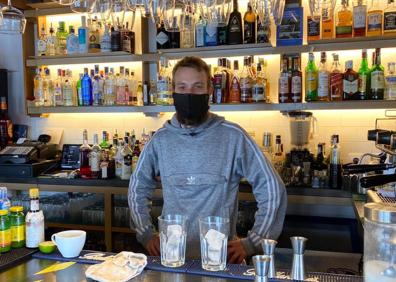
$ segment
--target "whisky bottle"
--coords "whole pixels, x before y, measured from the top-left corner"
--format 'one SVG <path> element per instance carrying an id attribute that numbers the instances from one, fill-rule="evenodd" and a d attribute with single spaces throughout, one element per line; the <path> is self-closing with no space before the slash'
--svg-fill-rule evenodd
<path id="1" fill-rule="evenodd" d="M 347 0 L 341 0 L 341 5 L 338 10 L 336 14 L 337 14 L 336 21 L 336 37 L 339 38 L 345 38 L 352 37 L 352 29 L 353 17 L 352 12 L 349 6 L 349 1 Z"/>
<path id="2" fill-rule="evenodd" d="M 249 57 L 244 57 L 244 64 L 240 77 L 241 97 L 241 102 L 244 103 L 248 103 L 252 102 L 252 82 L 251 75 L 249 69 Z"/>
<path id="3" fill-rule="evenodd" d="M 293 67 L 291 81 L 291 99 L 293 103 L 301 103 L 302 101 L 302 73 L 300 69 L 300 58 L 295 56 L 292 60 L 293 64 Z"/>
<path id="4" fill-rule="evenodd" d="M 256 102 L 265 102 L 267 93 L 265 92 L 266 90 L 266 83 L 264 71 L 263 71 L 261 63 L 258 63 L 257 68 L 257 73 L 255 82 L 252 89 L 252 93 L 253 101 Z"/>
<path id="5" fill-rule="evenodd" d="M 230 15 L 229 20 L 227 33 L 228 43 L 230 45 L 238 44 L 242 44 L 243 42 L 243 36 L 242 21 L 241 14 L 238 10 L 238 2 L 237 0 L 233 0 L 233 11 Z"/>
<path id="6" fill-rule="evenodd" d="M 306 102 L 310 102 L 319 100 L 318 99 L 318 70 L 315 64 L 315 60 L 313 52 L 309 52 L 309 60 L 305 70 L 305 98 Z"/>
<path id="7" fill-rule="evenodd" d="M 310 41 L 319 40 L 320 38 L 320 32 L 321 30 L 320 26 L 321 20 L 320 16 L 316 16 L 312 17 L 313 16 L 308 16 L 307 19 L 307 40 Z"/>
<path id="8" fill-rule="evenodd" d="M 395 62 L 391 62 L 389 63 L 388 64 L 388 73 L 386 77 L 385 76 L 386 85 L 384 99 L 389 100 L 396 100 L 396 71 Z"/>
<path id="9" fill-rule="evenodd" d="M 366 36 L 366 24 L 367 10 L 367 6 L 365 0 L 355 0 L 355 4 L 353 7 L 353 36 L 356 37 L 362 37 Z"/>
<path id="10" fill-rule="evenodd" d="M 318 75 L 318 100 L 321 101 L 329 101 L 329 84 L 330 74 L 327 68 L 326 56 L 326 52 L 321 52 L 321 60 Z"/>
<path id="11" fill-rule="evenodd" d="M 367 81 L 369 76 L 368 75 L 370 71 L 368 65 L 367 54 L 367 50 L 363 48 L 362 53 L 362 58 L 361 65 L 358 72 L 359 77 L 358 88 L 358 98 L 361 100 L 365 100 L 368 98 L 367 91 Z"/>
<path id="12" fill-rule="evenodd" d="M 333 60 L 332 69 L 330 75 L 330 100 L 333 101 L 342 101 L 343 95 L 343 75 L 340 69 L 339 57 L 338 54 L 333 54 Z"/>
<path id="13" fill-rule="evenodd" d="M 168 31 L 166 31 L 165 26 L 163 21 L 161 21 L 160 25 L 157 29 L 156 41 L 157 43 L 157 49 L 169 49 L 170 47 L 170 43 Z"/>
<path id="14" fill-rule="evenodd" d="M 250 2 L 248 2 L 247 9 L 247 10 L 244 16 L 244 38 L 243 42 L 244 44 L 255 43 L 256 41 L 256 16 L 252 9 Z"/>
<path id="15" fill-rule="evenodd" d="M 385 10 L 384 11 L 384 35 L 396 35 L 396 1 L 394 0 L 388 0 L 388 4 Z"/>
<path id="16" fill-rule="evenodd" d="M 376 58 L 375 63 L 371 71 L 371 85 L 370 83 L 371 89 L 369 99 L 372 100 L 383 100 L 385 87 L 384 68 L 381 64 L 381 57 L 380 48 L 376 48 L 375 55 Z"/>
<path id="17" fill-rule="evenodd" d="M 382 35 L 383 27 L 383 11 L 378 0 L 372 0 L 371 4 L 368 10 L 367 17 L 367 36 L 380 36 Z"/>
<path id="18" fill-rule="evenodd" d="M 281 72 L 279 77 L 278 90 L 278 102 L 281 103 L 289 103 L 291 102 L 290 97 L 290 76 L 288 70 L 288 58 L 284 55 L 282 59 L 282 65 Z"/>
<path id="19" fill-rule="evenodd" d="M 322 39 L 330 39 L 334 38 L 334 8 L 331 3 L 331 1 L 327 1 L 322 3 L 322 33 L 321 35 Z"/>
<path id="20" fill-rule="evenodd" d="M 355 100 L 357 99 L 358 89 L 358 84 L 359 78 L 358 73 L 353 70 L 353 62 L 354 61 L 350 60 L 345 62 L 345 67 L 346 71 L 343 75 L 343 100 Z"/>
<path id="21" fill-rule="evenodd" d="M 229 92 L 229 102 L 232 103 L 240 103 L 241 101 L 241 91 L 240 86 L 239 71 L 238 60 L 234 60 L 234 66 L 233 75 L 231 80 L 231 84 Z"/>

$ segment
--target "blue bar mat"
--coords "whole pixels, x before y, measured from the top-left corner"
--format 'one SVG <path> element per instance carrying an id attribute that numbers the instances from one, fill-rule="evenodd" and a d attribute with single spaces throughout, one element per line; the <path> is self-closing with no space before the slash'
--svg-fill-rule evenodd
<path id="1" fill-rule="evenodd" d="M 85 255 L 93 253 L 98 254 L 103 254 L 106 256 L 113 255 L 116 253 L 102 252 L 86 250 L 81 251 L 79 257 L 73 258 L 64 258 L 57 249 L 56 251 L 50 254 L 46 254 L 39 252 L 35 252 L 37 253 L 33 254 L 33 258 L 44 259 L 54 260 L 61 261 L 69 261 L 87 264 L 95 264 L 100 263 L 103 261 L 88 259 L 84 258 Z"/>

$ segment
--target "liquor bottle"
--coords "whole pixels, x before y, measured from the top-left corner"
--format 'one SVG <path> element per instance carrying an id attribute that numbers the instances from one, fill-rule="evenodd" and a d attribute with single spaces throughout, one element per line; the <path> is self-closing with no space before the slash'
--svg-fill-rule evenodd
<path id="1" fill-rule="evenodd" d="M 207 21 L 205 29 L 205 46 L 217 46 L 218 44 L 218 40 L 217 42 L 218 37 L 217 34 L 218 24 L 217 20 L 213 19 L 209 21 Z"/>
<path id="2" fill-rule="evenodd" d="M 44 96 L 43 83 L 43 79 L 41 73 L 41 68 L 37 68 L 36 70 L 36 74 L 34 78 L 34 98 L 35 106 L 44 106 Z"/>
<path id="3" fill-rule="evenodd" d="M 194 42 L 194 21 L 192 16 L 188 14 L 183 17 L 184 19 L 184 24 L 181 31 L 181 48 L 193 48 L 195 43 Z"/>
<path id="4" fill-rule="evenodd" d="M 40 210 L 39 201 L 39 188 L 30 188 L 29 190 L 30 204 L 30 208 L 25 218 L 26 234 L 26 248 L 38 248 L 39 244 L 45 240 L 44 235 L 44 215 L 42 210 Z"/>
<path id="5" fill-rule="evenodd" d="M 396 75 L 395 62 L 389 62 L 388 65 L 388 73 L 386 77 L 385 76 L 386 86 L 385 92 L 384 99 L 389 100 L 396 100 Z"/>
<path id="6" fill-rule="evenodd" d="M 53 100 L 52 102 L 53 106 L 62 106 L 63 104 L 63 86 L 62 75 L 62 71 L 63 70 L 59 69 L 57 71 L 57 77 L 54 82 L 54 89 Z"/>
<path id="7" fill-rule="evenodd" d="M 352 33 L 353 29 L 352 27 L 353 19 L 353 15 L 351 10 L 349 6 L 349 0 L 341 0 L 341 5 L 338 10 L 336 14 L 337 14 L 336 21 L 336 37 L 339 38 L 345 38 L 352 37 Z"/>
<path id="8" fill-rule="evenodd" d="M 330 39 L 334 38 L 334 8 L 330 0 L 325 2 L 323 2 L 322 7 L 322 33 L 321 35 L 322 39 Z"/>
<path id="9" fill-rule="evenodd" d="M 117 28 L 113 27 L 111 27 L 111 51 L 113 52 L 118 51 L 122 51 L 121 36 L 118 26 Z"/>
<path id="10" fill-rule="evenodd" d="M 126 27 L 123 33 L 121 33 L 122 43 L 122 50 L 129 53 L 134 54 L 135 52 L 135 33 L 131 30 L 128 29 L 128 21 L 126 24 Z"/>
<path id="11" fill-rule="evenodd" d="M 68 34 L 67 33 L 65 29 L 65 22 L 60 20 L 58 30 L 56 34 L 57 39 L 56 52 L 59 55 L 65 55 L 66 53 L 66 42 Z"/>
<path id="12" fill-rule="evenodd" d="M 230 88 L 229 93 L 229 102 L 232 103 L 240 103 L 241 101 L 241 92 L 240 85 L 239 72 L 239 68 L 238 61 L 236 60 L 234 60 L 234 68 L 231 80 Z"/>
<path id="13" fill-rule="evenodd" d="M 90 154 L 92 150 L 91 146 L 88 143 L 88 134 L 86 129 L 84 129 L 83 134 L 83 143 L 80 147 L 79 152 L 80 172 L 81 177 L 84 178 L 90 178 L 91 176 L 90 158 Z"/>
<path id="14" fill-rule="evenodd" d="M 376 48 L 375 55 L 376 61 L 375 59 L 375 64 L 372 69 L 371 71 L 371 75 L 370 77 L 371 81 L 370 85 L 371 89 L 369 97 L 370 100 L 383 100 L 385 87 L 384 68 L 381 64 L 381 57 L 380 48 Z"/>
<path id="15" fill-rule="evenodd" d="M 139 157 L 141 152 L 140 147 L 139 140 L 136 140 L 134 146 L 132 154 L 132 171 L 135 171 Z"/>
<path id="16" fill-rule="evenodd" d="M 325 151 L 324 153 L 325 144 L 323 143 L 319 143 L 317 149 L 317 155 L 312 165 L 313 174 L 311 184 L 313 189 L 314 188 L 326 188 L 328 166 L 325 162 Z"/>
<path id="17" fill-rule="evenodd" d="M 218 7 L 217 14 L 218 23 L 217 26 L 217 45 L 226 45 L 227 43 L 227 21 L 226 23 L 227 18 L 221 13 L 221 9 L 219 8 Z"/>
<path id="18" fill-rule="evenodd" d="M 267 61 L 263 58 L 259 58 L 259 62 L 261 65 L 262 70 L 264 77 L 265 88 L 266 98 L 266 102 L 271 102 L 270 95 L 270 87 L 269 76 L 267 74 Z"/>
<path id="19" fill-rule="evenodd" d="M 396 35 L 396 1 L 394 0 L 388 0 L 388 4 L 385 10 L 384 11 L 384 35 Z"/>
<path id="20" fill-rule="evenodd" d="M 257 17 L 257 43 L 267 43 L 270 41 L 271 31 L 271 24 L 269 19 L 266 19 L 260 20 L 258 16 Z"/>
<path id="21" fill-rule="evenodd" d="M 343 74 L 340 68 L 339 58 L 338 54 L 333 53 L 333 60 L 332 69 L 330 75 L 330 101 L 342 101 L 343 97 Z"/>
<path id="22" fill-rule="evenodd" d="M 101 38 L 100 44 L 101 52 L 111 52 L 111 37 L 108 25 L 105 25 L 105 28 L 103 36 Z"/>
<path id="23" fill-rule="evenodd" d="M 157 105 L 157 85 L 155 80 L 150 80 L 149 91 L 149 97 L 150 105 Z"/>
<path id="24" fill-rule="evenodd" d="M 92 91 L 93 101 L 92 105 L 95 106 L 103 105 L 103 87 L 104 85 L 102 77 L 99 74 L 99 65 L 95 65 L 94 67 L 95 71 L 95 75 L 92 81 Z"/>
<path id="25" fill-rule="evenodd" d="M 369 7 L 367 15 L 367 36 L 380 36 L 382 35 L 383 27 L 383 11 L 380 4 L 378 0 L 371 0 L 371 4 Z"/>
<path id="26" fill-rule="evenodd" d="M 330 96 L 329 94 L 330 78 L 330 74 L 327 68 L 326 52 L 321 52 L 321 61 L 318 74 L 318 101 L 329 101 Z"/>
<path id="27" fill-rule="evenodd" d="M 370 69 L 369 71 L 367 56 L 367 50 L 363 48 L 362 52 L 362 56 L 361 65 L 358 72 L 359 79 L 358 84 L 358 98 L 361 100 L 365 100 L 368 98 L 367 91 L 367 87 L 368 83 L 367 82 L 369 75 Z"/>
<path id="28" fill-rule="evenodd" d="M 117 151 L 114 157 L 115 163 L 115 176 L 121 178 L 122 172 L 123 159 L 122 150 L 124 147 L 124 142 L 121 137 L 120 141 L 119 139 L 118 141 L 116 137 L 115 139 L 117 140 L 116 144 L 114 140 L 113 141 L 113 147 L 115 143 L 117 147 Z"/>
<path id="29" fill-rule="evenodd" d="M 93 145 L 91 149 L 91 151 L 89 155 L 89 160 L 91 171 L 91 178 L 98 179 L 96 178 L 100 178 L 100 170 L 101 152 L 101 148 L 98 143 L 98 134 L 94 134 L 93 139 Z"/>
<path id="30" fill-rule="evenodd" d="M 37 39 L 36 54 L 38 56 L 43 56 L 47 55 L 47 40 L 45 27 L 43 24 L 42 27 L 40 31 L 40 35 L 38 41 Z"/>
<path id="31" fill-rule="evenodd" d="M 305 69 L 305 101 L 308 102 L 317 101 L 318 99 L 318 70 L 315 64 L 315 60 L 313 52 L 309 52 L 309 60 Z"/>
<path id="32" fill-rule="evenodd" d="M 149 89 L 149 85 L 147 81 L 144 81 L 143 86 L 143 106 L 149 106 L 151 103 L 150 102 Z"/>
<path id="33" fill-rule="evenodd" d="M 170 43 L 168 31 L 165 28 L 164 22 L 162 20 L 160 24 L 160 25 L 157 29 L 156 41 L 157 43 L 157 49 L 169 49 L 170 47 Z"/>
<path id="34" fill-rule="evenodd" d="M 10 145 L 12 141 L 13 131 L 13 126 L 11 120 L 8 115 L 8 109 L 6 99 L 6 97 L 0 97 L 0 150 L 4 149 L 9 143 Z"/>
<path id="35" fill-rule="evenodd" d="M 247 10 L 245 14 L 244 15 L 244 38 L 243 43 L 246 44 L 252 43 L 256 43 L 256 15 L 253 11 L 250 2 L 248 2 L 247 6 Z"/>
<path id="36" fill-rule="evenodd" d="M 272 162 L 275 169 L 281 177 L 283 174 L 284 162 L 285 160 L 283 150 L 283 145 L 281 141 L 281 135 L 276 135 L 275 147 L 273 156 L 272 157 Z"/>
<path id="37" fill-rule="evenodd" d="M 119 105 L 127 105 L 129 99 L 129 97 L 127 101 L 126 96 L 126 87 L 128 87 L 128 82 L 125 76 L 125 70 L 123 66 L 121 66 L 120 69 L 120 75 L 117 77 L 116 82 L 116 104 Z"/>
<path id="38" fill-rule="evenodd" d="M 54 28 L 53 30 L 52 24 L 51 24 L 49 32 L 50 33 L 47 38 L 47 45 L 46 49 L 47 51 L 47 55 L 52 56 L 56 55 L 56 44 L 57 46 L 56 40 L 57 42 L 56 36 L 54 33 Z"/>
<path id="39" fill-rule="evenodd" d="M 92 53 L 100 52 L 100 27 L 98 24 L 96 19 L 95 18 L 93 19 L 88 20 L 88 26 L 89 32 L 88 36 L 89 42 L 88 49 L 89 47 L 89 52 Z"/>
<path id="40" fill-rule="evenodd" d="M 160 105 L 173 105 L 172 100 L 171 81 L 169 65 L 167 58 L 163 57 L 161 57 L 160 62 L 160 68 L 158 73 L 157 82 L 157 104 Z"/>
<path id="41" fill-rule="evenodd" d="M 343 75 L 343 100 L 356 100 L 358 97 L 358 91 L 359 77 L 358 73 L 353 70 L 353 62 L 354 61 L 350 60 L 345 62 L 345 72 Z"/>
<path id="42" fill-rule="evenodd" d="M 124 138 L 124 146 L 121 151 L 122 158 L 123 158 L 121 170 L 121 179 L 125 180 L 129 180 L 132 172 L 132 155 L 133 153 L 129 145 L 129 139 L 126 135 Z"/>
<path id="43" fill-rule="evenodd" d="M 243 38 L 242 19 L 241 14 L 238 10 L 238 2 L 237 0 L 233 0 L 233 12 L 230 14 L 229 19 L 227 32 L 228 44 L 231 45 L 238 44 L 242 44 L 243 42 Z"/>
<path id="44" fill-rule="evenodd" d="M 131 77 L 130 73 L 129 68 L 126 68 L 125 71 L 125 77 L 124 75 L 125 81 L 125 103 L 126 105 L 130 104 L 130 101 L 132 101 L 133 97 L 132 93 L 133 89 L 131 86 L 132 85 L 131 81 Z"/>
<path id="45" fill-rule="evenodd" d="M 110 72 L 109 74 L 109 68 L 107 67 L 105 67 L 105 75 L 103 85 L 103 101 L 104 105 L 114 105 L 115 103 L 115 87 L 113 74 Z"/>
<path id="46" fill-rule="evenodd" d="M 81 16 L 81 27 L 78 28 L 78 32 L 79 48 L 79 53 L 88 53 L 89 41 L 88 35 L 89 37 L 89 31 L 86 25 L 86 18 L 85 16 Z"/>
<path id="47" fill-rule="evenodd" d="M 366 36 L 366 26 L 367 8 L 366 1 L 364 0 L 355 0 L 355 4 L 353 7 L 353 36 L 356 37 L 362 37 Z"/>
<path id="48" fill-rule="evenodd" d="M 333 135 L 331 139 L 331 148 L 330 152 L 329 179 L 329 188 L 332 189 L 341 189 L 342 187 L 342 167 L 340 155 L 341 155 L 339 141 L 339 136 L 337 135 Z"/>
<path id="49" fill-rule="evenodd" d="M 285 54 L 282 59 L 282 66 L 278 84 L 278 99 L 279 103 L 289 103 L 291 102 L 290 95 L 291 82 L 288 70 L 288 59 Z M 298 87 L 297 85 L 294 87 Z"/>
<path id="50" fill-rule="evenodd" d="M 70 70 L 67 70 L 64 77 L 62 86 L 63 100 L 63 105 L 66 106 L 74 106 L 75 104 L 75 90 L 74 83 L 72 79 L 72 74 Z"/>
<path id="51" fill-rule="evenodd" d="M 102 141 L 99 145 L 101 149 L 102 150 L 109 149 L 110 147 L 110 145 L 108 141 L 108 135 L 107 131 L 102 131 Z"/>
<path id="52" fill-rule="evenodd" d="M 91 106 L 93 102 L 92 89 L 92 81 L 89 75 L 88 74 L 88 68 L 84 68 L 84 75 L 81 82 L 81 89 L 83 106 Z"/>
<path id="53" fill-rule="evenodd" d="M 138 84 L 136 94 L 136 106 L 143 106 L 143 88 L 142 81 L 139 81 Z"/>
<path id="54" fill-rule="evenodd" d="M 195 26 L 195 46 L 198 47 L 204 47 L 205 45 L 205 37 L 206 21 L 200 16 L 198 21 Z"/>
<path id="55" fill-rule="evenodd" d="M 300 58 L 298 57 L 294 57 L 292 61 L 293 62 L 293 66 L 291 80 L 291 91 L 290 98 L 291 102 L 296 103 L 301 103 L 302 101 L 302 73 L 300 69 Z"/>
<path id="56" fill-rule="evenodd" d="M 244 66 L 240 75 L 240 79 L 241 97 L 241 102 L 244 103 L 248 103 L 252 102 L 252 79 L 249 70 L 249 57 L 244 57 Z"/>
<path id="57" fill-rule="evenodd" d="M 264 71 L 263 71 L 261 63 L 257 63 L 257 73 L 255 83 L 253 84 L 252 91 L 252 97 L 254 102 L 266 102 L 266 95 L 267 97 L 266 88 L 266 80 Z"/>
<path id="58" fill-rule="evenodd" d="M 73 54 L 78 53 L 79 48 L 79 44 L 78 37 L 79 36 L 75 35 L 75 31 L 72 25 L 69 28 L 69 34 L 67 37 L 67 43 L 66 41 L 67 49 L 67 54 Z"/>
<path id="59" fill-rule="evenodd" d="M 217 104 L 221 104 L 223 99 L 224 93 L 223 84 L 225 84 L 225 77 L 223 71 L 223 67 L 222 62 L 223 62 L 222 58 L 218 58 L 218 65 L 215 72 L 213 76 L 213 87 L 214 91 L 213 96 L 213 103 Z"/>
<path id="60" fill-rule="evenodd" d="M 180 29 L 177 16 L 174 16 L 173 19 L 172 28 L 170 28 L 168 33 L 169 35 L 170 48 L 180 48 Z"/>
<path id="61" fill-rule="evenodd" d="M 77 92 L 77 96 L 78 106 L 83 106 L 82 93 L 82 83 L 81 85 L 82 81 L 83 75 L 81 72 L 79 75 L 79 79 L 76 84 Z"/>
<path id="62" fill-rule="evenodd" d="M 53 102 L 51 95 L 53 95 L 54 91 L 54 84 L 51 78 L 50 74 L 50 70 L 47 68 L 44 69 L 43 86 L 44 104 L 44 106 L 53 106 L 52 102 Z"/>
<path id="63" fill-rule="evenodd" d="M 319 40 L 320 38 L 320 33 L 321 29 L 320 24 L 321 24 L 321 20 L 320 16 L 316 16 L 312 17 L 313 16 L 308 16 L 307 19 L 307 39 L 308 41 L 312 41 Z"/>

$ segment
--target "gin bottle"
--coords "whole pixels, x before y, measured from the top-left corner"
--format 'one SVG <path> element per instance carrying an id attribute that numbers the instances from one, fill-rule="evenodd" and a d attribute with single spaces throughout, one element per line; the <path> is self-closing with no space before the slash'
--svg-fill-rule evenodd
<path id="1" fill-rule="evenodd" d="M 56 34 L 57 39 L 56 44 L 57 42 L 56 50 L 58 55 L 64 55 L 67 53 L 66 44 L 68 34 L 67 33 L 65 29 L 65 22 L 60 20 L 58 30 Z"/>
<path id="2" fill-rule="evenodd" d="M 172 99 L 171 82 L 170 72 L 168 60 L 166 58 L 162 57 L 161 56 L 160 64 L 160 68 L 157 79 L 157 104 L 160 105 L 172 105 L 173 103 Z"/>
<path id="3" fill-rule="evenodd" d="M 65 75 L 62 87 L 63 99 L 63 105 L 66 106 L 73 106 L 75 105 L 74 100 L 75 102 L 74 91 L 74 84 L 72 78 L 72 74 L 70 70 L 65 71 Z"/>
<path id="4" fill-rule="evenodd" d="M 69 28 L 69 34 L 67 37 L 67 43 L 66 41 L 67 49 L 67 54 L 73 54 L 78 53 L 79 44 L 77 35 L 75 35 L 75 31 L 72 25 Z"/>
<path id="5" fill-rule="evenodd" d="M 205 46 L 205 35 L 206 23 L 204 19 L 200 16 L 198 21 L 195 26 L 195 46 L 197 47 L 201 47 Z"/>
<path id="6" fill-rule="evenodd" d="M 388 63 L 388 73 L 386 77 L 385 78 L 386 83 L 385 96 L 384 98 L 387 100 L 396 100 L 396 75 L 395 62 L 392 62 Z"/>
<path id="7" fill-rule="evenodd" d="M 156 40 L 157 44 L 157 49 L 169 49 L 170 47 L 169 33 L 168 32 L 165 28 L 164 22 L 162 20 L 157 30 Z"/>
<path id="8" fill-rule="evenodd" d="M 109 28 L 106 24 L 103 36 L 101 38 L 100 44 L 101 52 L 111 52 L 111 38 Z"/>
<path id="9" fill-rule="evenodd" d="M 115 103 L 115 84 L 114 77 L 112 71 L 109 72 L 109 68 L 107 67 L 105 67 L 105 71 L 104 88 L 104 105 L 114 105 Z"/>
<path id="10" fill-rule="evenodd" d="M 53 102 L 52 96 L 54 92 L 54 84 L 51 78 L 50 74 L 50 70 L 47 68 L 45 68 L 44 71 L 43 83 L 44 101 L 44 105 L 47 106 L 53 106 L 52 102 Z"/>
<path id="11" fill-rule="evenodd" d="M 37 41 L 37 46 L 36 48 L 37 56 L 45 56 L 47 53 L 47 39 L 46 35 L 45 26 L 43 25 L 40 31 L 40 36 L 38 40 Z"/>
<path id="12" fill-rule="evenodd" d="M 54 86 L 53 103 L 51 103 L 55 106 L 63 106 L 63 84 L 62 75 L 62 71 L 63 70 L 59 69 L 57 71 L 57 78 L 55 79 Z"/>

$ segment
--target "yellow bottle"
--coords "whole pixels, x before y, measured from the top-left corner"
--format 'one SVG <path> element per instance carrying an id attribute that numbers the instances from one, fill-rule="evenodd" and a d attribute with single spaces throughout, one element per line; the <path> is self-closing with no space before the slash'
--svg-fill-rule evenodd
<path id="1" fill-rule="evenodd" d="M 334 12 L 333 8 L 330 3 L 331 2 L 324 2 L 322 8 L 322 39 L 330 39 L 334 38 Z"/>
<path id="2" fill-rule="evenodd" d="M 372 0 L 371 5 L 369 8 L 367 16 L 367 36 L 381 36 L 383 31 L 383 11 L 381 8 L 378 0 Z"/>

